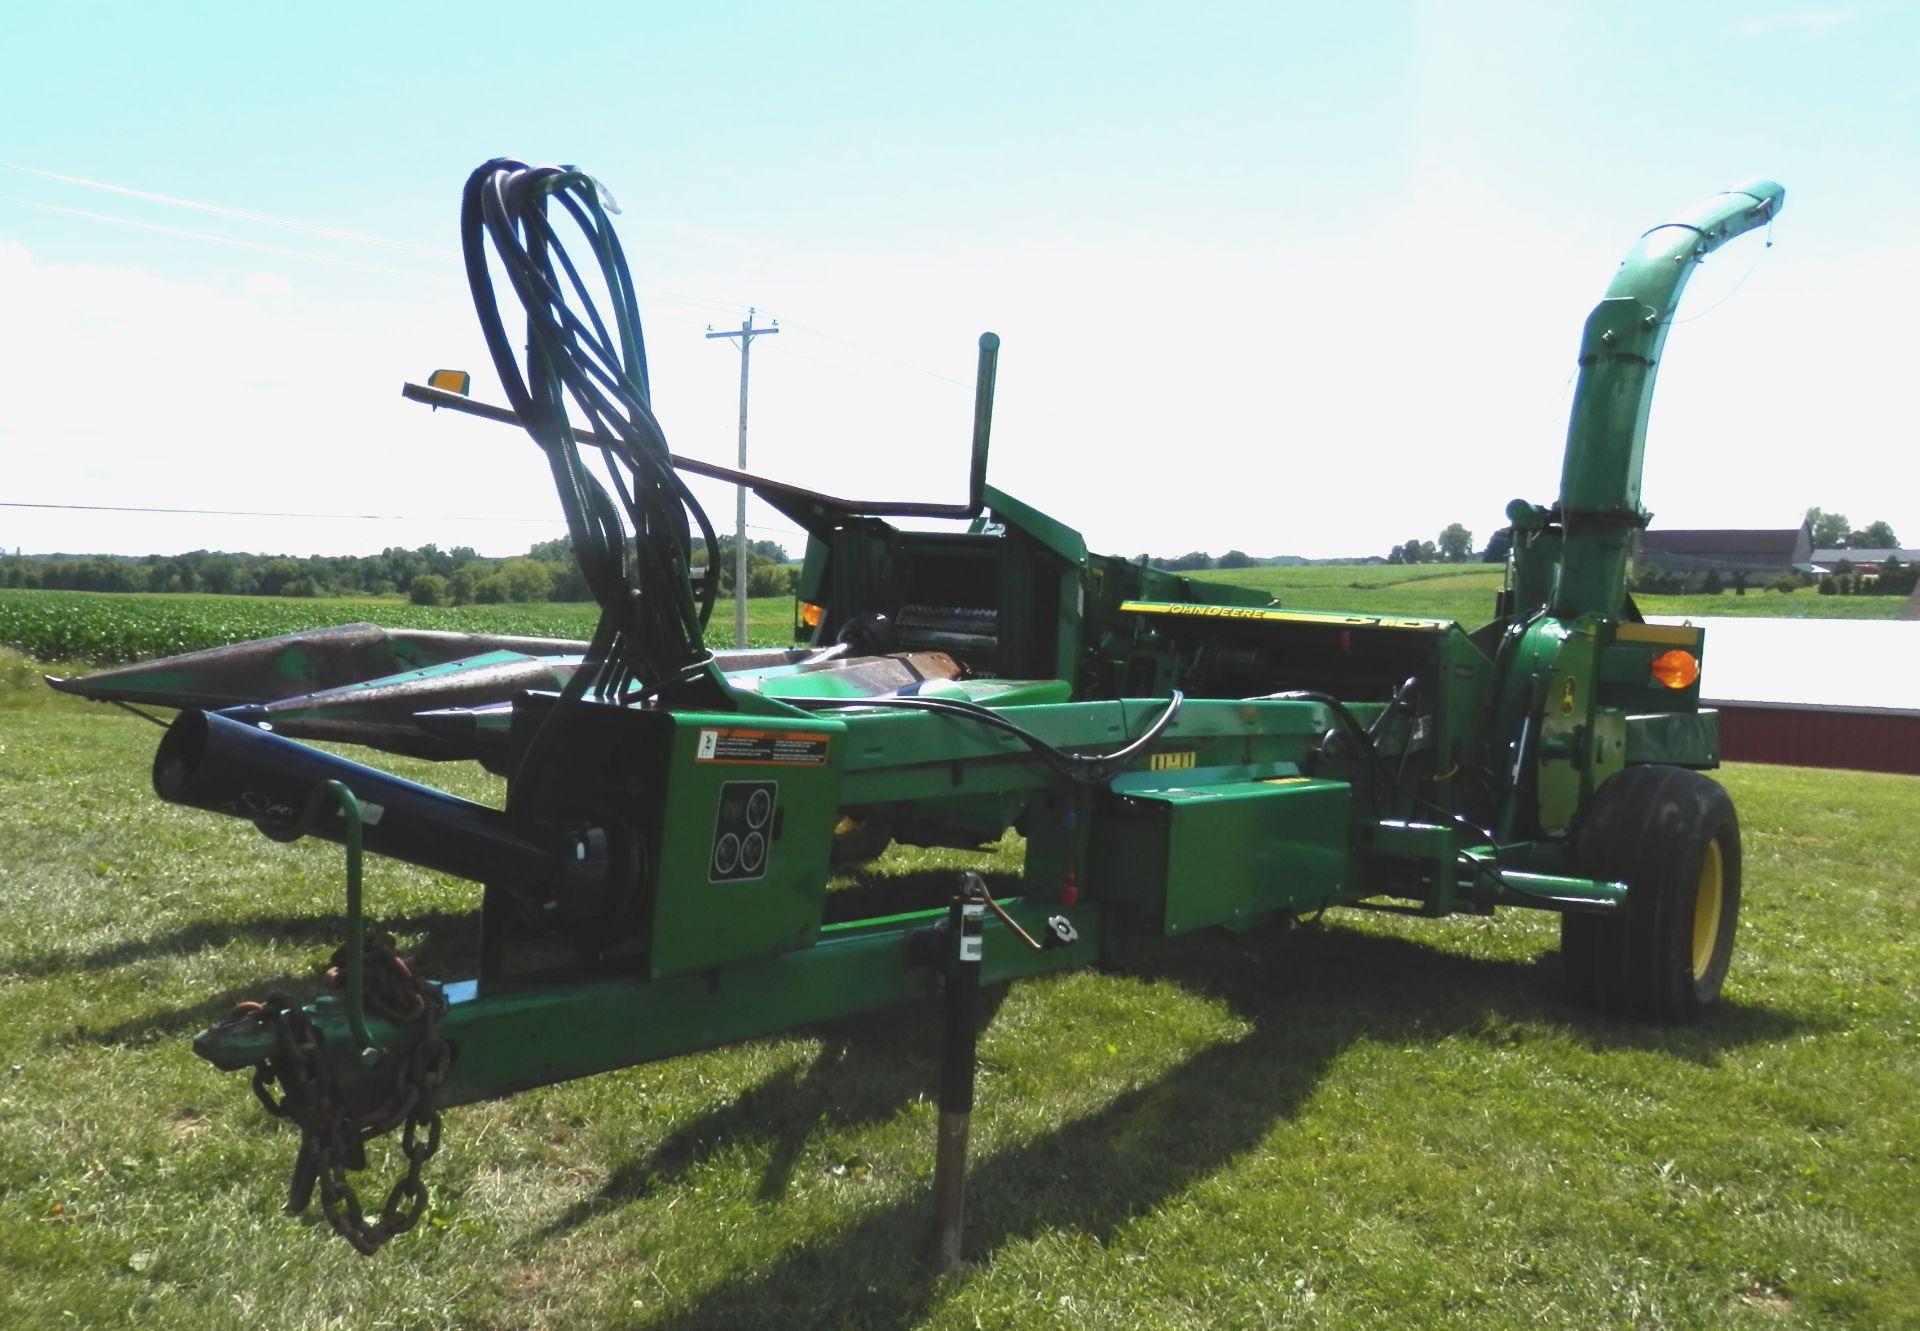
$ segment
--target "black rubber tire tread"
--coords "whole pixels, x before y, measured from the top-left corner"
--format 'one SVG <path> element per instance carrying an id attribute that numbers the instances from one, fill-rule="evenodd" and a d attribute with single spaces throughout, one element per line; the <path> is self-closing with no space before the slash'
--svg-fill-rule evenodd
<path id="1" fill-rule="evenodd" d="M 871 810 L 861 811 L 843 810 L 842 815 L 858 819 L 856 827 L 844 834 L 836 834 L 831 842 L 830 867 L 835 870 L 855 868 L 879 857 L 892 844 L 893 826 L 892 819 L 882 812 Z"/>
<path id="2" fill-rule="evenodd" d="M 1629 884 L 1625 909 L 1611 915 L 1567 914 L 1560 919 L 1563 961 L 1575 998 L 1608 1014 L 1674 1022 L 1690 1020 L 1718 999 L 1730 963 L 1741 895 L 1741 852 L 1738 818 L 1731 800 L 1719 784 L 1689 769 L 1659 765 L 1631 766 L 1601 786 L 1574 827 L 1572 861 L 1579 875 Z M 1693 974 L 1693 928 L 1699 874 L 1709 841 L 1719 842 L 1722 866 L 1722 904 L 1718 935 L 1705 975 Z"/>

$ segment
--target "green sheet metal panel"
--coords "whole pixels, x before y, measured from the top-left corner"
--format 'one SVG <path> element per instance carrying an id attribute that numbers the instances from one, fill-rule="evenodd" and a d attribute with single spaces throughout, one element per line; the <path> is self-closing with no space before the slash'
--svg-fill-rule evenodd
<path id="1" fill-rule="evenodd" d="M 650 968 L 654 976 L 683 974 L 741 957 L 811 944 L 821 923 L 832 829 L 840 791 L 841 727 L 826 718 L 794 720 L 733 714 L 662 714 L 669 725 L 663 819 L 651 925 Z"/>
<path id="2" fill-rule="evenodd" d="M 1574 627 L 1562 641 L 1551 671 L 1544 675 L 1545 685 L 1538 725 L 1536 789 L 1538 827 L 1555 832 L 1567 826 L 1581 805 L 1593 739 L 1590 729 L 1593 715 L 1596 642 L 1592 624 L 1584 621 Z"/>
<path id="3" fill-rule="evenodd" d="M 1295 777 L 1160 790 L 1129 795 L 1110 815 L 1115 820 L 1109 836 L 1095 836 L 1102 848 L 1096 892 L 1127 903 L 1136 918 L 1157 916 L 1159 927 L 1170 936 L 1213 925 L 1240 926 L 1271 914 L 1309 910 L 1333 901 L 1342 887 L 1348 864 L 1347 838 L 1351 789 L 1346 783 Z"/>
<path id="4" fill-rule="evenodd" d="M 1626 717 L 1626 759 L 1629 764 L 1657 763 L 1701 769 L 1718 767 L 1720 760 L 1718 713 L 1714 708 L 1700 711 L 1633 715 Z"/>
<path id="5" fill-rule="evenodd" d="M 611 829 L 617 880 L 632 876 L 639 894 L 627 915 L 639 928 L 615 929 L 606 946 L 625 944 L 634 933 L 653 977 L 691 973 L 723 962 L 808 945 L 817 935 L 823 913 L 829 851 L 844 762 L 845 728 L 835 718 L 661 711 L 587 700 L 565 703 L 550 695 L 523 695 L 515 704 L 515 763 L 535 744 L 562 747 L 569 757 L 540 782 L 515 782 L 507 804 L 511 814 L 560 826 L 601 825 Z"/>

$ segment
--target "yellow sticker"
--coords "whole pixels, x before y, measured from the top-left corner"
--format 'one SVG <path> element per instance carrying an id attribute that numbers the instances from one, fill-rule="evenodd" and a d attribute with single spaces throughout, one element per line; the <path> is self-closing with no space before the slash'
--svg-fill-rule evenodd
<path id="1" fill-rule="evenodd" d="M 1560 701 L 1560 708 L 1563 714 L 1571 715 L 1574 711 L 1576 703 L 1576 680 L 1574 676 L 1570 675 L 1564 678 L 1562 695 Z"/>
<path id="2" fill-rule="evenodd" d="M 1703 632 L 1696 626 L 1672 626 L 1626 623 L 1617 625 L 1614 639 L 1620 642 L 1649 643 L 1665 645 L 1692 646 L 1700 641 Z"/>
<path id="3" fill-rule="evenodd" d="M 1155 771 L 1190 769 L 1197 767 L 1197 751 L 1171 751 L 1150 754 L 1148 770 Z"/>
<path id="4" fill-rule="evenodd" d="M 1199 604 L 1128 601 L 1119 606 L 1120 612 L 1144 614 L 1229 620 L 1282 622 L 1327 626 L 1408 630 L 1431 632 L 1453 627 L 1453 620 L 1299 611 Z"/>

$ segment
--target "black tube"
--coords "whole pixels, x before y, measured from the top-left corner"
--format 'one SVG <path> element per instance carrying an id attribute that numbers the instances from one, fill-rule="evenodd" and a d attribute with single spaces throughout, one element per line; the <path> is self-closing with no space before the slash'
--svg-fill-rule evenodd
<path id="1" fill-rule="evenodd" d="M 950 908 L 949 927 L 956 948 L 947 961 L 943 1009 L 939 1109 L 943 1113 L 970 1114 L 973 1109 L 982 946 L 987 900 L 984 884 L 972 873 L 968 874 L 968 892 Z"/>
<path id="2" fill-rule="evenodd" d="M 976 515 L 985 508 L 985 479 L 988 461 L 990 429 L 1000 340 L 996 334 L 987 331 L 980 336 L 968 489 L 968 508 Z"/>
<path id="3" fill-rule="evenodd" d="M 562 862 L 561 837 L 487 806 L 465 800 L 329 754 L 232 719 L 202 711 L 184 710 L 169 728 L 156 753 L 152 777 L 154 790 L 161 799 L 253 821 L 267 835 L 290 832 L 311 789 L 321 781 L 340 780 L 359 798 L 365 808 L 364 841 L 366 849 L 422 867 L 476 881 L 535 887 L 551 879 Z M 338 843 L 344 836 L 344 820 L 335 809 L 320 818 L 310 833 Z"/>

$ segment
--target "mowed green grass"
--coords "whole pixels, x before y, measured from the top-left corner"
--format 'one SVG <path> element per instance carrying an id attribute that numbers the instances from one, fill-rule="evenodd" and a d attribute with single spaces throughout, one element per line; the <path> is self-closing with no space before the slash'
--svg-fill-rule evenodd
<path id="1" fill-rule="evenodd" d="M 1722 773 L 1744 817 L 1748 900 L 1727 1003 L 1698 1025 L 1671 1030 L 1592 1018 L 1563 999 L 1552 918 L 1531 912 L 1433 922 L 1349 913 L 1261 939 L 1198 938 L 1163 948 L 1132 973 L 1072 973 L 1014 987 L 982 1036 L 965 1277 L 928 1283 L 911 1263 L 925 1222 L 936 1113 L 935 1013 L 905 1009 L 451 1111 L 428 1224 L 366 1261 L 312 1220 L 279 1212 L 295 1138 L 260 1112 L 241 1077 L 216 1073 L 190 1055 L 188 1038 L 239 1000 L 281 986 L 308 992 L 340 932 L 340 851 L 322 844 L 277 845 L 239 823 L 155 802 L 146 779 L 157 731 L 130 716 L 44 691 L 31 664 L 0 656 L 0 1326 L 189 1328 L 1056 1327 L 1896 1328 L 1920 1325 L 1920 1008 L 1912 884 L 1920 874 L 1920 781 L 1884 776 L 1740 767 Z M 445 978 L 471 967 L 471 886 L 379 860 L 367 878 L 372 907 Z M 462 769 L 407 763 L 401 770 L 480 799 L 498 798 L 497 782 Z M 893 852 L 882 873 L 950 875 L 963 856 Z"/>
<path id="2" fill-rule="evenodd" d="M 1464 565 L 1314 565 L 1207 571 L 1190 575 L 1200 581 L 1229 582 L 1266 591 L 1289 608 L 1432 616 L 1455 620 L 1471 630 L 1493 619 L 1495 598 L 1502 585 L 1503 566 L 1468 564 Z M 1821 596 L 1811 587 L 1789 593 L 1754 590 L 1745 595 L 1635 596 L 1636 603 L 1646 615 L 1894 619 L 1906 598 Z"/>

